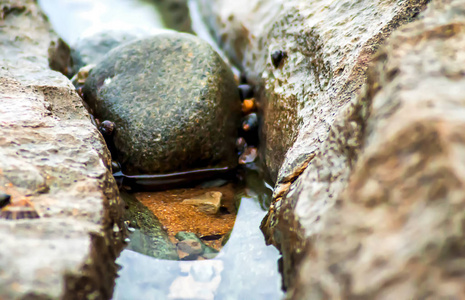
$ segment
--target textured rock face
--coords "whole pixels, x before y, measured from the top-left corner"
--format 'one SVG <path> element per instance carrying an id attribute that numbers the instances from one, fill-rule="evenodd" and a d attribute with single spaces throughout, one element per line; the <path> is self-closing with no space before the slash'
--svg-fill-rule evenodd
<path id="1" fill-rule="evenodd" d="M 262 150 L 273 180 L 280 182 L 293 175 L 296 169 L 311 158 L 322 142 L 327 139 L 330 127 L 339 111 L 362 85 L 367 64 L 379 45 L 395 28 L 409 20 L 421 10 L 427 1 L 400 1 L 396 2 L 382 1 L 326 1 L 241 0 L 237 1 L 215 0 L 196 0 L 205 20 L 211 27 L 218 42 L 235 63 L 242 67 L 250 80 L 254 81 L 264 87 L 263 96 L 266 100 L 263 104 L 264 119 L 262 129 L 265 144 Z M 276 69 L 271 59 L 271 54 L 277 50 L 286 51 L 287 55 Z"/>
<path id="2" fill-rule="evenodd" d="M 370 1 L 293 1 L 266 0 L 246 1 L 242 3 L 217 0 L 213 2 L 198 0 L 198 6 L 220 43 L 235 62 L 242 66 L 249 79 L 263 88 L 262 103 L 264 118 L 262 129 L 265 145 L 263 154 L 272 177 L 277 182 L 270 211 L 262 226 L 268 242 L 277 246 L 283 254 L 283 269 L 285 286 L 290 287 L 308 242 L 321 230 L 321 214 L 325 213 L 346 186 L 351 168 L 355 162 L 365 130 L 369 104 L 363 99 L 357 97 L 365 80 L 366 69 L 373 55 L 393 30 L 410 21 L 426 6 L 427 1 L 374 2 Z M 272 61 L 271 55 L 279 50 L 287 53 L 281 61 Z"/>
<path id="3" fill-rule="evenodd" d="M 122 164 L 124 171 L 130 174 L 151 173 L 160 173 L 212 166 L 232 166 L 236 164 L 235 147 L 235 140 L 240 113 L 240 100 L 232 73 L 218 55 L 207 43 L 192 35 L 180 33 L 163 33 L 152 37 L 135 41 L 112 50 L 91 72 L 84 88 L 86 100 L 100 120 L 112 120 L 116 125 L 114 141 L 117 150 L 116 157 Z"/>
<path id="4" fill-rule="evenodd" d="M 164 23 L 166 27 L 174 29 L 178 31 L 187 32 L 191 32 L 191 23 L 187 1 L 188 0 L 151 0 L 156 4 Z"/>
<path id="5" fill-rule="evenodd" d="M 465 49 L 465 1 L 433 1 L 420 19 L 396 32 L 378 56 L 369 74 L 364 100 L 372 105 L 361 155 L 354 167 L 347 186 L 327 212 L 320 212 L 319 225 L 313 225 L 319 238 L 310 240 L 303 264 L 300 269 L 297 283 L 290 293 L 291 299 L 418 299 L 422 298 L 441 299 L 461 299 L 465 297 L 464 230 L 465 219 L 464 176 L 464 137 Z M 316 202 L 306 210 L 315 212 Z"/>
<path id="6" fill-rule="evenodd" d="M 45 299 L 62 297 L 66 299 L 101 298 L 110 298 L 117 269 L 114 261 L 122 247 L 125 234 L 119 195 L 109 168 L 110 156 L 101 136 L 91 124 L 89 116 L 70 82 L 63 75 L 48 68 L 47 50 L 52 41 L 56 43 L 57 39 L 34 1 L 4 1 L 0 4 L 2 28 L 0 38 L 0 191 L 10 195 L 13 203 L 30 202 L 41 218 L 36 219 L 0 220 L 0 299 Z"/>

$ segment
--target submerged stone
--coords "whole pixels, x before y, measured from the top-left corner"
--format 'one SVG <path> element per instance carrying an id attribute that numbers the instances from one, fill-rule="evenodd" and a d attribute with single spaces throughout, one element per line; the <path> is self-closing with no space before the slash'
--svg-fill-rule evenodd
<path id="1" fill-rule="evenodd" d="M 123 192 L 120 194 L 127 206 L 125 214 L 125 218 L 129 223 L 129 228 L 133 228 L 130 238 L 130 242 L 128 249 L 150 256 L 161 259 L 179 260 L 176 250 L 175 245 L 171 243 L 167 233 L 158 219 L 150 210 L 136 199 L 133 195 Z"/>
<path id="2" fill-rule="evenodd" d="M 211 214 L 213 215 L 217 214 L 221 204 L 222 193 L 220 192 L 215 191 L 211 192 L 208 192 L 198 197 L 190 199 L 186 199 L 181 202 L 181 204 L 190 205 L 196 206 L 199 207 L 199 210 L 207 214 Z"/>
<path id="3" fill-rule="evenodd" d="M 195 235 L 197 234 L 190 232 L 178 232 L 175 236 L 179 241 L 177 244 L 178 254 L 182 260 L 196 260 L 200 258 L 210 259 L 214 257 L 218 254 L 217 250 L 204 244 L 202 240 Z"/>
<path id="4" fill-rule="evenodd" d="M 121 163 L 126 174 L 163 173 L 206 167 L 234 166 L 236 161 L 234 148 L 238 122 L 240 118 L 241 104 L 232 72 L 215 51 L 205 42 L 189 34 L 170 32 L 135 41 L 112 50 L 91 72 L 84 88 L 85 99 L 93 110 L 97 118 L 110 120 L 116 123 L 114 142 L 117 150 L 114 154 Z"/>

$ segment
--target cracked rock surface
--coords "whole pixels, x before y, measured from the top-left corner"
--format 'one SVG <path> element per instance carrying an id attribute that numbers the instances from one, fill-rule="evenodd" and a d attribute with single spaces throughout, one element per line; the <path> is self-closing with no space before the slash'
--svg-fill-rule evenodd
<path id="1" fill-rule="evenodd" d="M 2 30 L 0 36 L 0 191 L 11 196 L 11 202 L 18 207 L 26 203 L 36 211 L 39 217 L 34 219 L 18 217 L 14 220 L 0 219 L 0 299 L 32 298 L 37 299 L 61 298 L 70 299 L 106 299 L 111 297 L 117 269 L 114 261 L 121 250 L 126 233 L 122 220 L 122 207 L 116 185 L 111 174 L 109 153 L 100 134 L 90 122 L 90 118 L 73 86 L 65 76 L 49 69 L 48 48 L 58 43 L 58 38 L 52 31 L 45 17 L 39 9 L 35 1 L 10 1 L 0 1 Z"/>
<path id="2" fill-rule="evenodd" d="M 289 294 L 290 299 L 461 299 L 465 297 L 464 230 L 465 219 L 464 176 L 464 138 L 465 46 L 465 1 L 432 1 L 419 20 L 397 30 L 377 56 L 368 74 L 367 85 L 360 99 L 371 107 L 359 157 L 353 167 L 346 186 L 328 205 L 312 203 L 305 208 L 296 205 L 304 224 L 319 219 L 306 227 L 314 229 L 309 236 L 307 248 L 295 283 Z M 299 184 L 308 181 L 312 170 L 307 168 Z M 319 170 L 328 173 L 330 167 Z"/>
<path id="3" fill-rule="evenodd" d="M 264 158 L 276 183 L 273 203 L 262 225 L 268 242 L 277 246 L 283 254 L 282 268 L 285 286 L 291 299 L 407 299 L 427 297 L 460 299 L 463 295 L 462 245 L 463 191 L 460 168 L 462 140 L 459 132 L 463 73 L 463 1 L 433 1 L 423 13 L 429 1 L 368 2 L 364 1 L 281 1 L 265 0 L 247 1 L 250 6 L 218 0 L 211 5 L 199 0 L 198 8 L 219 43 L 233 60 L 243 68 L 249 79 L 262 87 L 263 129 L 265 140 Z M 278 50 L 287 52 L 280 62 L 272 61 L 271 54 Z M 374 60 L 374 65 L 367 76 L 368 64 Z"/>

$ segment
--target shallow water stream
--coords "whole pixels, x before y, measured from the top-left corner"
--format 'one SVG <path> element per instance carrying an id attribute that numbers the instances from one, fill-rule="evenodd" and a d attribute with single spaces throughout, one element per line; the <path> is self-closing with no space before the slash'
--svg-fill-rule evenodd
<path id="1" fill-rule="evenodd" d="M 281 290 L 281 277 L 278 271 L 277 262 L 280 253 L 273 246 L 266 246 L 263 235 L 259 228 L 260 223 L 266 213 L 260 195 L 242 197 L 234 227 L 228 242 L 214 259 L 199 261 L 176 261 L 156 259 L 130 250 L 123 251 L 117 262 L 122 266 L 116 284 L 114 299 L 280 299 L 284 296 Z M 115 29 L 140 28 L 148 32 L 154 32 L 164 27 L 154 6 L 143 1 L 117 0 L 38 0 L 58 34 L 72 46 L 79 38 L 102 30 Z"/>
<path id="2" fill-rule="evenodd" d="M 259 228 L 260 223 L 265 214 L 256 200 L 249 197 L 243 197 L 241 203 L 234 228 L 228 242 L 214 259 L 199 261 L 181 261 L 159 260 L 129 250 L 123 251 L 117 262 L 123 266 L 118 278 L 115 292 L 114 299 L 281 299 L 282 295 L 280 284 L 281 279 L 277 267 L 278 251 L 273 247 L 265 245 L 263 235 Z"/>

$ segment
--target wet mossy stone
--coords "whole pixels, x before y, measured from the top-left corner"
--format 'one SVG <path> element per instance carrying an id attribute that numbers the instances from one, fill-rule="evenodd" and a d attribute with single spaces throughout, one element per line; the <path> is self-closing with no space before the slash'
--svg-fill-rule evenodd
<path id="1" fill-rule="evenodd" d="M 178 260 L 179 258 L 174 244 L 172 244 L 167 233 L 158 219 L 150 210 L 135 198 L 132 194 L 122 191 L 121 196 L 126 205 L 125 216 L 125 220 L 129 223 L 129 227 L 133 228 L 133 232 L 130 236 L 130 244 L 128 245 L 128 249 L 150 256 L 161 259 Z"/>
<path id="2" fill-rule="evenodd" d="M 123 171 L 127 174 L 148 174 L 165 173 L 210 167 L 236 166 L 235 141 L 241 114 L 240 100 L 232 72 L 215 51 L 204 41 L 190 34 L 173 32 L 160 34 L 122 45 L 109 52 L 91 72 L 84 87 L 85 98 L 97 118 L 113 121 L 116 125 L 114 139 L 116 159 L 122 164 Z"/>

